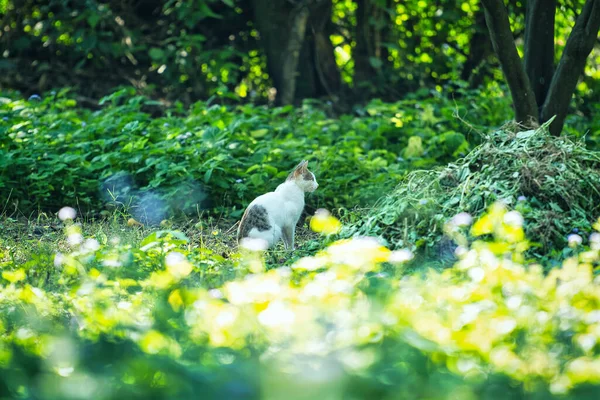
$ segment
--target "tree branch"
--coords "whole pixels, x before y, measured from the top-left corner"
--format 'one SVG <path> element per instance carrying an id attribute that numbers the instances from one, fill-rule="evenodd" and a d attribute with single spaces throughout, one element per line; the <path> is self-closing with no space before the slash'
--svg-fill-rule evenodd
<path id="1" fill-rule="evenodd" d="M 569 106 L 578 81 L 584 70 L 586 61 L 595 44 L 600 28 L 600 0 L 587 0 L 582 11 L 578 17 L 565 46 L 564 50 L 552 80 L 547 96 L 542 108 L 541 121 L 544 122 L 557 115 L 550 127 L 550 132 L 554 135 L 559 135 L 562 130 Z"/>
<path id="2" fill-rule="evenodd" d="M 508 15 L 503 0 L 481 0 L 484 8 L 485 17 L 493 47 L 500 62 L 505 77 L 509 86 L 513 101 L 515 112 L 515 118 L 516 122 L 529 126 L 535 126 L 538 121 L 538 111 L 534 93 L 514 43 L 514 38 L 510 26 Z"/>

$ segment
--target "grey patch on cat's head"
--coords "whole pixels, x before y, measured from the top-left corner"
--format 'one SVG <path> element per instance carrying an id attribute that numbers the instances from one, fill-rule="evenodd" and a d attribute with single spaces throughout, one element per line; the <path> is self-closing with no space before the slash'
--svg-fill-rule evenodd
<path id="1" fill-rule="evenodd" d="M 313 173 L 307 170 L 306 171 L 302 173 L 304 174 L 302 176 L 305 181 L 316 181 L 316 179 Z"/>
<path id="2" fill-rule="evenodd" d="M 238 232 L 238 241 L 248 236 L 248 235 L 253 228 L 255 228 L 259 231 L 263 232 L 272 228 L 269 221 L 268 214 L 266 208 L 260 205 L 255 205 L 248 209 L 247 209 L 242 218 Z"/>

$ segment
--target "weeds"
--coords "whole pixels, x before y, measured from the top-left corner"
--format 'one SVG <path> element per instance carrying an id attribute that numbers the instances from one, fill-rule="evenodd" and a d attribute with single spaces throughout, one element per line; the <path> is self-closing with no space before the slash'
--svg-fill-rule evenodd
<path id="1" fill-rule="evenodd" d="M 444 224 L 460 210 L 476 216 L 497 200 L 517 208 L 525 218 L 525 231 L 536 243 L 530 254 L 538 257 L 549 254 L 552 249 L 563 249 L 567 243 L 566 237 L 574 229 L 585 234 L 591 233 L 591 216 L 598 214 L 600 201 L 600 156 L 595 152 L 587 149 L 579 142 L 563 137 L 551 137 L 544 126 L 536 130 L 515 132 L 507 126 L 487 136 L 483 143 L 464 157 L 446 167 L 427 171 L 415 171 L 408 174 L 389 195 L 383 197 L 371 210 L 367 210 L 362 221 L 346 230 L 345 235 L 357 234 L 381 236 L 393 247 L 409 247 L 413 249 L 426 249 L 431 257 L 438 259 L 445 250 L 442 241 Z"/>

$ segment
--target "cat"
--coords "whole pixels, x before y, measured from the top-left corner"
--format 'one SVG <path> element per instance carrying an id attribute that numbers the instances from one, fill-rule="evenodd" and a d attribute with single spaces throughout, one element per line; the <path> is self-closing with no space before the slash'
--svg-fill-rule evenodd
<path id="1" fill-rule="evenodd" d="M 273 247 L 282 239 L 286 250 L 290 251 L 294 250 L 295 229 L 305 205 L 304 198 L 305 192 L 313 192 L 319 186 L 313 173 L 307 169 L 308 161 L 302 160 L 289 175 L 284 183 L 280 184 L 275 191 L 264 194 L 253 200 L 246 209 L 240 222 L 237 235 L 238 245 L 246 238 L 263 239 L 267 249 Z"/>

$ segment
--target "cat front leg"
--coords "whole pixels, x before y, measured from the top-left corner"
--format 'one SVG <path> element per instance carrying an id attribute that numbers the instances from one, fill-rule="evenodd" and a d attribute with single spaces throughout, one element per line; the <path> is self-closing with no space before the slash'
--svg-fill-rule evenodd
<path id="1" fill-rule="evenodd" d="M 284 243 L 285 249 L 289 251 L 295 250 L 294 249 L 294 227 L 284 226 L 282 230 L 282 236 Z"/>

